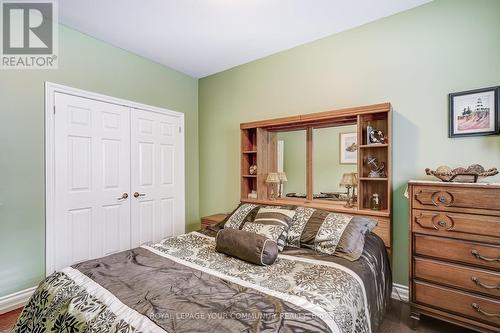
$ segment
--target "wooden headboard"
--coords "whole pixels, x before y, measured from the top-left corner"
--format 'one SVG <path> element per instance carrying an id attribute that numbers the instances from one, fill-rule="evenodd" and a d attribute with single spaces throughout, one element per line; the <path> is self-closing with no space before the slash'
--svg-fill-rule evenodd
<path id="1" fill-rule="evenodd" d="M 241 136 L 241 202 L 271 205 L 296 205 L 355 215 L 367 216 L 377 220 L 378 224 L 374 232 L 382 238 L 387 248 L 392 248 L 392 109 L 390 103 L 379 104 L 289 117 L 257 121 L 240 124 Z M 344 203 L 313 198 L 313 129 L 338 126 L 349 124 L 357 124 L 357 147 L 358 199 L 356 205 L 351 208 L 344 207 Z M 307 190 L 306 198 L 272 198 L 266 180 L 268 173 L 277 171 L 277 133 L 282 130 L 304 129 L 306 133 L 306 186 Z M 387 176 L 382 178 L 368 178 L 369 168 L 363 160 L 369 155 L 374 156 L 385 163 Z M 367 139 L 367 124 L 375 128 L 382 130 L 387 141 L 383 144 L 368 144 Z M 381 201 L 381 209 L 376 211 L 370 209 L 370 200 L 373 193 L 379 194 Z M 257 174 L 249 174 L 250 165 L 257 165 Z M 258 198 L 248 198 L 251 191 L 256 191 Z"/>

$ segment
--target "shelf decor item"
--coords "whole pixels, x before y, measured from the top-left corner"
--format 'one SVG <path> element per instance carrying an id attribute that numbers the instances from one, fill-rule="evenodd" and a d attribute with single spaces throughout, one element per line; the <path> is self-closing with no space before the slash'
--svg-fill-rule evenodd
<path id="1" fill-rule="evenodd" d="M 279 178 L 278 173 L 274 172 L 270 172 L 267 177 L 266 179 L 266 183 L 270 185 L 270 199 L 272 200 L 276 199 L 276 195 L 275 186 L 280 183 L 280 179 Z"/>
<path id="2" fill-rule="evenodd" d="M 370 144 L 370 133 L 372 132 L 373 128 L 374 127 L 372 127 L 370 122 L 368 122 L 368 124 L 366 126 L 366 144 Z"/>
<path id="3" fill-rule="evenodd" d="M 248 192 L 248 198 L 250 199 L 254 199 L 255 201 L 258 197 L 257 198 L 257 194 L 256 190 L 252 190 L 249 194 Z"/>
<path id="4" fill-rule="evenodd" d="M 381 130 L 377 129 L 372 129 L 369 134 L 369 144 L 384 144 L 386 141 L 386 139 L 383 132 Z"/>
<path id="5" fill-rule="evenodd" d="M 375 193 L 373 194 L 372 194 L 370 202 L 370 209 L 376 211 L 380 210 L 380 199 L 379 194 Z"/>
<path id="6" fill-rule="evenodd" d="M 481 136 L 486 135 L 496 135 L 500 134 L 500 113 L 499 109 L 500 99 L 500 87 L 493 87 L 449 94 L 449 137 Z"/>
<path id="7" fill-rule="evenodd" d="M 252 175 L 256 175 L 257 173 L 257 165 L 253 164 L 249 167 L 249 174 Z"/>
<path id="8" fill-rule="evenodd" d="M 369 122 L 366 129 L 367 139 L 367 143 L 368 145 L 377 144 L 383 144 L 387 143 L 387 139 L 383 131 L 379 129 L 373 128 Z"/>
<path id="9" fill-rule="evenodd" d="M 375 157 L 370 155 L 368 155 L 365 160 L 366 164 L 370 167 L 370 171 L 368 175 L 369 178 L 382 178 L 386 177 L 385 171 L 385 163 L 380 161 Z"/>
<path id="10" fill-rule="evenodd" d="M 497 175 L 499 172 L 497 168 L 492 168 L 487 170 L 482 166 L 478 164 L 473 164 L 466 168 L 460 167 L 453 169 L 447 166 L 439 166 L 436 170 L 432 170 L 428 168 L 425 169 L 427 175 L 432 175 L 444 182 L 456 182 L 471 183 L 475 183 L 479 180 L 486 177 Z"/>
<path id="11" fill-rule="evenodd" d="M 355 173 L 344 173 L 342 177 L 341 181 L 339 185 L 342 186 L 346 187 L 347 191 L 347 199 L 346 203 L 343 207 L 350 208 L 355 207 L 354 202 L 354 189 L 357 185 L 357 174 Z M 353 194 L 351 197 L 350 193 L 350 189 L 353 188 Z"/>

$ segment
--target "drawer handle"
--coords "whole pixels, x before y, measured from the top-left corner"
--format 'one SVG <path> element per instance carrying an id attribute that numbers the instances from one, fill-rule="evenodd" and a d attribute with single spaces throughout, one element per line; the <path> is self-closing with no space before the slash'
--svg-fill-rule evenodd
<path id="1" fill-rule="evenodd" d="M 446 199 L 444 196 L 441 196 L 438 198 L 439 202 L 444 203 L 446 203 L 447 200 Z"/>
<path id="2" fill-rule="evenodd" d="M 496 286 L 484 284 L 480 281 L 480 279 L 476 277 L 471 277 L 472 281 L 478 286 L 482 287 L 486 289 L 496 289 L 500 290 L 500 284 Z"/>
<path id="3" fill-rule="evenodd" d="M 492 317 L 496 317 L 500 318 L 500 312 L 496 313 L 490 313 L 486 312 L 480 308 L 480 306 L 476 303 L 472 303 L 471 305 L 474 310 L 479 313 L 485 316 Z"/>
<path id="4" fill-rule="evenodd" d="M 477 250 L 473 250 L 472 249 L 471 254 L 478 259 L 483 260 L 489 262 L 500 262 L 500 257 L 495 258 L 491 258 L 485 257 L 479 254 Z"/>
<path id="5" fill-rule="evenodd" d="M 447 225 L 445 221 L 439 221 L 438 224 L 439 226 L 444 228 L 444 227 L 448 226 Z"/>

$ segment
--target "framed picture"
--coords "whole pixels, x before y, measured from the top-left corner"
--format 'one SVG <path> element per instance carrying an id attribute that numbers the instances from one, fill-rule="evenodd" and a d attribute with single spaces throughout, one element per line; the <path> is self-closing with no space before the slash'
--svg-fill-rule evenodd
<path id="1" fill-rule="evenodd" d="M 357 141 L 357 132 L 352 132 L 350 133 L 340 133 L 340 146 L 339 150 L 340 152 L 340 164 L 357 164 L 357 148 L 358 150 Z"/>
<path id="2" fill-rule="evenodd" d="M 500 134 L 500 130 L 499 126 L 500 120 L 499 107 L 500 91 L 500 87 L 487 88 L 462 92 L 449 94 L 449 138 L 458 137 L 475 136 Z"/>

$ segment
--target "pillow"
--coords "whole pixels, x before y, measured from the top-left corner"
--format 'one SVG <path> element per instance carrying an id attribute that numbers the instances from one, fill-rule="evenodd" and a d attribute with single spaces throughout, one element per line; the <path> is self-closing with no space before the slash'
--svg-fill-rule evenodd
<path id="1" fill-rule="evenodd" d="M 376 221 L 367 217 L 358 216 L 354 216 L 345 229 L 339 242 L 336 250 L 335 255 L 346 259 L 352 261 L 358 260 L 363 252 L 366 235 L 372 231 L 378 223 Z"/>
<path id="2" fill-rule="evenodd" d="M 276 242 L 279 250 L 281 252 L 286 244 L 286 238 L 289 227 L 292 222 L 295 212 L 294 210 L 284 209 L 280 207 L 261 207 L 258 212 L 253 222 L 249 221 L 244 223 L 242 230 L 256 233 L 264 236 Z"/>
<path id="3" fill-rule="evenodd" d="M 312 243 L 307 244 L 305 245 L 319 252 L 333 255 L 335 252 L 340 240 L 343 233 L 347 226 L 350 222 L 353 216 L 344 214 L 336 213 L 332 212 L 327 215 L 321 224 L 316 234 Z"/>
<path id="4" fill-rule="evenodd" d="M 302 207 L 297 207 L 294 219 L 287 236 L 287 240 L 288 246 L 297 247 L 305 246 L 326 254 L 334 254 L 338 244 L 345 229 L 354 216 L 326 211 L 318 209 Z"/>
<path id="5" fill-rule="evenodd" d="M 364 247 L 366 233 L 374 229 L 377 223 L 373 220 L 366 217 L 345 215 L 345 214 L 333 213 L 318 209 L 303 207 L 297 207 L 295 216 L 294 217 L 287 236 L 287 245 L 291 247 L 299 247 L 303 246 L 312 248 L 320 252 L 336 255 L 352 261 L 356 260 L 360 257 Z"/>
<path id="6" fill-rule="evenodd" d="M 245 261 L 259 265 L 270 265 L 274 263 L 278 255 L 278 248 L 276 243 L 262 235 L 246 231 L 228 228 L 219 231 L 216 236 L 216 251 L 238 258 Z"/>
<path id="7" fill-rule="evenodd" d="M 254 218 L 260 206 L 253 204 L 241 204 L 219 224 L 225 228 L 240 229 L 245 222 L 249 221 L 253 221 Z"/>

